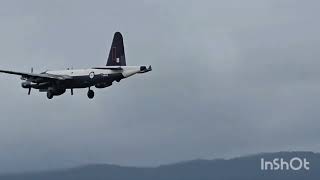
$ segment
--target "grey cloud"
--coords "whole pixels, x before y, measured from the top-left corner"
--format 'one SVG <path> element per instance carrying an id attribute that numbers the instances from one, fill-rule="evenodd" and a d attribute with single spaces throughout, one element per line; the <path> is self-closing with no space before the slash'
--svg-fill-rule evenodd
<path id="1" fill-rule="evenodd" d="M 155 70 L 150 73 L 142 76 L 133 77 L 104 90 L 97 90 L 97 98 L 91 102 L 85 97 L 86 90 L 76 90 L 73 98 L 68 93 L 51 101 L 47 101 L 45 95 L 33 91 L 30 97 L 20 86 L 19 78 L 5 75 L 1 75 L 1 83 L 5 84 L 1 90 L 0 167 L 0 172 L 54 168 L 91 163 L 110 163 L 145 166 L 198 158 L 228 157 L 264 151 L 295 150 L 310 150 L 319 151 L 317 123 L 319 102 L 318 65 L 319 26 L 316 20 L 318 2 L 249 0 L 241 1 L 125 1 L 109 2 L 103 1 L 68 1 L 8 1 L 0 9 L 1 68 L 28 71 L 32 65 L 38 71 L 71 67 L 82 68 L 104 64 L 114 31 L 122 31 L 124 35 L 128 64 L 152 64 Z"/>

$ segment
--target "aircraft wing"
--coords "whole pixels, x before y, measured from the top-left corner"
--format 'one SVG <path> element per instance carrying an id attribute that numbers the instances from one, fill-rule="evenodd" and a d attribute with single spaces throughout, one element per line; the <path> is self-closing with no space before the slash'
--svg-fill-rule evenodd
<path id="1" fill-rule="evenodd" d="M 24 78 L 41 78 L 51 80 L 64 80 L 71 79 L 71 77 L 66 75 L 55 75 L 43 73 L 43 74 L 28 73 L 12 71 L 4 70 L 0 70 L 0 73 L 4 73 L 16 75 L 19 75 Z"/>

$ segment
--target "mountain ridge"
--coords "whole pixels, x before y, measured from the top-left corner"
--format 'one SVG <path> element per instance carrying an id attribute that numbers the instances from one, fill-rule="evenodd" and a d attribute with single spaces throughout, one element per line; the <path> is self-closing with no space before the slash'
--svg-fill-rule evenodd
<path id="1" fill-rule="evenodd" d="M 212 160 L 198 159 L 153 167 L 136 167 L 107 164 L 92 164 L 57 170 L 34 172 L 29 172 L 9 174 L 4 174 L 0 175 L 0 180 L 41 180 L 39 179 L 53 180 L 57 179 L 62 180 L 76 179 L 81 180 L 97 179 L 120 180 L 147 180 L 151 179 L 156 180 L 176 180 L 180 179 L 189 180 L 210 180 L 214 179 L 237 180 L 254 179 L 258 180 L 277 179 L 282 180 L 291 179 L 319 179 L 320 175 L 319 167 L 320 163 L 320 153 L 317 153 L 309 151 L 282 151 L 280 152 L 262 153 L 227 159 L 214 159 Z M 260 162 L 261 158 L 268 160 L 275 158 L 289 159 L 294 157 L 305 158 L 310 162 L 310 170 L 308 171 L 303 169 L 298 171 L 289 170 L 277 171 L 262 171 Z"/>

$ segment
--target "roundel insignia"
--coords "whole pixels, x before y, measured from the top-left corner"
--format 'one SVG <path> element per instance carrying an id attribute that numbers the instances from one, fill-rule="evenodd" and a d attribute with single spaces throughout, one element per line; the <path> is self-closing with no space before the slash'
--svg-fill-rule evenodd
<path id="1" fill-rule="evenodd" d="M 94 72 L 90 72 L 89 77 L 91 79 L 93 79 L 95 75 Z"/>

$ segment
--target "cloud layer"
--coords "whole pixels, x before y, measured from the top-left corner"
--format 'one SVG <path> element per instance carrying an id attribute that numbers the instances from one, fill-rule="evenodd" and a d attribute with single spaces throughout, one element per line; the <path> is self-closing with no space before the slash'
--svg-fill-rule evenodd
<path id="1" fill-rule="evenodd" d="M 130 78 L 103 90 L 96 90 L 96 98 L 92 101 L 87 99 L 85 90 L 76 90 L 74 97 L 66 94 L 48 101 L 45 95 L 34 91 L 30 97 L 20 86 L 19 78 L 8 75 L 1 75 L 0 114 L 0 172 L 17 171 L 66 167 L 90 163 L 111 163 L 143 166 L 160 164 L 198 158 L 228 157 L 264 151 L 295 150 L 308 150 L 319 151 L 318 136 L 320 97 L 319 73 L 320 41 L 318 34 L 320 28 L 317 18 L 320 14 L 316 8 L 320 5 L 318 1 L 305 2 L 284 0 L 204 1 L 154 1 L 150 0 L 128 1 L 37 1 L 5 1 L 0 9 L 0 55 L 1 69 L 29 71 L 32 66 L 38 73 L 47 69 L 84 68 L 105 64 L 108 51 L 114 31 L 121 31 L 125 39 L 127 61 L 129 65 L 151 64 L 154 70 L 150 73 Z"/>

